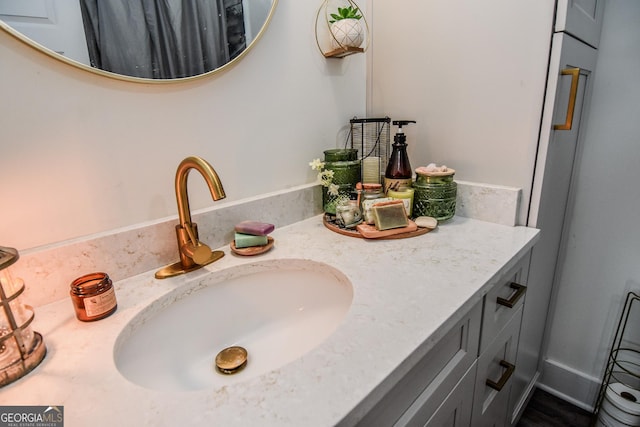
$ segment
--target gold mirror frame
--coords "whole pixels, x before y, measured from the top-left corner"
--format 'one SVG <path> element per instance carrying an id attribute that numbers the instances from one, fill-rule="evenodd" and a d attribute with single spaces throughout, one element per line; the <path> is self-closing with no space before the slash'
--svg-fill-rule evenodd
<path id="1" fill-rule="evenodd" d="M 272 0 L 271 8 L 262 27 L 256 36 L 246 48 L 235 58 L 223 65 L 213 70 L 198 75 L 186 77 L 170 79 L 155 79 L 136 77 L 119 74 L 92 67 L 64 56 L 36 42 L 10 26 L 5 22 L 0 19 L 0 29 L 32 48 L 62 62 L 80 69 L 102 76 L 118 80 L 136 83 L 153 84 L 166 84 L 188 82 L 208 77 L 231 68 L 245 56 L 253 47 L 258 42 L 269 25 L 279 0 Z"/>

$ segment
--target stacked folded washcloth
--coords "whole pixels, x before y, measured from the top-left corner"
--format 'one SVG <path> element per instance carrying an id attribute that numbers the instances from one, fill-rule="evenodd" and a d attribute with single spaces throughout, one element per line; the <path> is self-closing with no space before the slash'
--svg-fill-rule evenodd
<path id="1" fill-rule="evenodd" d="M 268 244 L 268 234 L 274 230 L 275 226 L 272 224 L 255 221 L 245 221 L 238 223 L 235 227 L 235 248 L 244 248 L 258 246 L 264 246 Z"/>

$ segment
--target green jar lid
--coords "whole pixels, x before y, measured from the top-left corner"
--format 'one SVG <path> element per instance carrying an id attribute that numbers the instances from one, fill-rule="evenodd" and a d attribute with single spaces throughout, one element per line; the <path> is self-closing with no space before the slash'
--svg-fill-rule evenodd
<path id="1" fill-rule="evenodd" d="M 350 149 L 344 148 L 346 149 L 330 149 L 324 151 L 324 160 L 329 162 L 344 161 L 352 161 L 357 160 L 358 150 L 356 149 Z"/>

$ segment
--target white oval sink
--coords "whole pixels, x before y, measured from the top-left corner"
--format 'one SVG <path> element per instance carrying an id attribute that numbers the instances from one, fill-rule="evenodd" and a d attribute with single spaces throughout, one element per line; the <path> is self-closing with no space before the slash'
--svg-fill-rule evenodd
<path id="1" fill-rule="evenodd" d="M 287 259 L 251 263 L 208 274 L 182 286 L 146 307 L 127 324 L 116 340 L 114 355 L 116 366 L 127 379 L 144 387 L 161 391 L 194 390 L 219 387 L 248 379 L 278 368 L 300 357 L 320 344 L 333 333 L 348 311 L 353 297 L 353 288 L 345 275 L 329 265 L 312 261 Z M 215 369 L 215 358 L 218 352 L 230 346 L 242 346 L 248 351 L 247 367 L 234 374 L 225 376 Z"/>

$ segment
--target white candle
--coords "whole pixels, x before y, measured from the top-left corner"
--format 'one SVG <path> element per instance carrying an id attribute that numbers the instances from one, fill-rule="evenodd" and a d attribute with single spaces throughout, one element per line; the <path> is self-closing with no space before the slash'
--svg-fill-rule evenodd
<path id="1" fill-rule="evenodd" d="M 363 183 L 380 183 L 380 161 L 379 157 L 367 157 L 362 160 L 363 176 Z"/>

